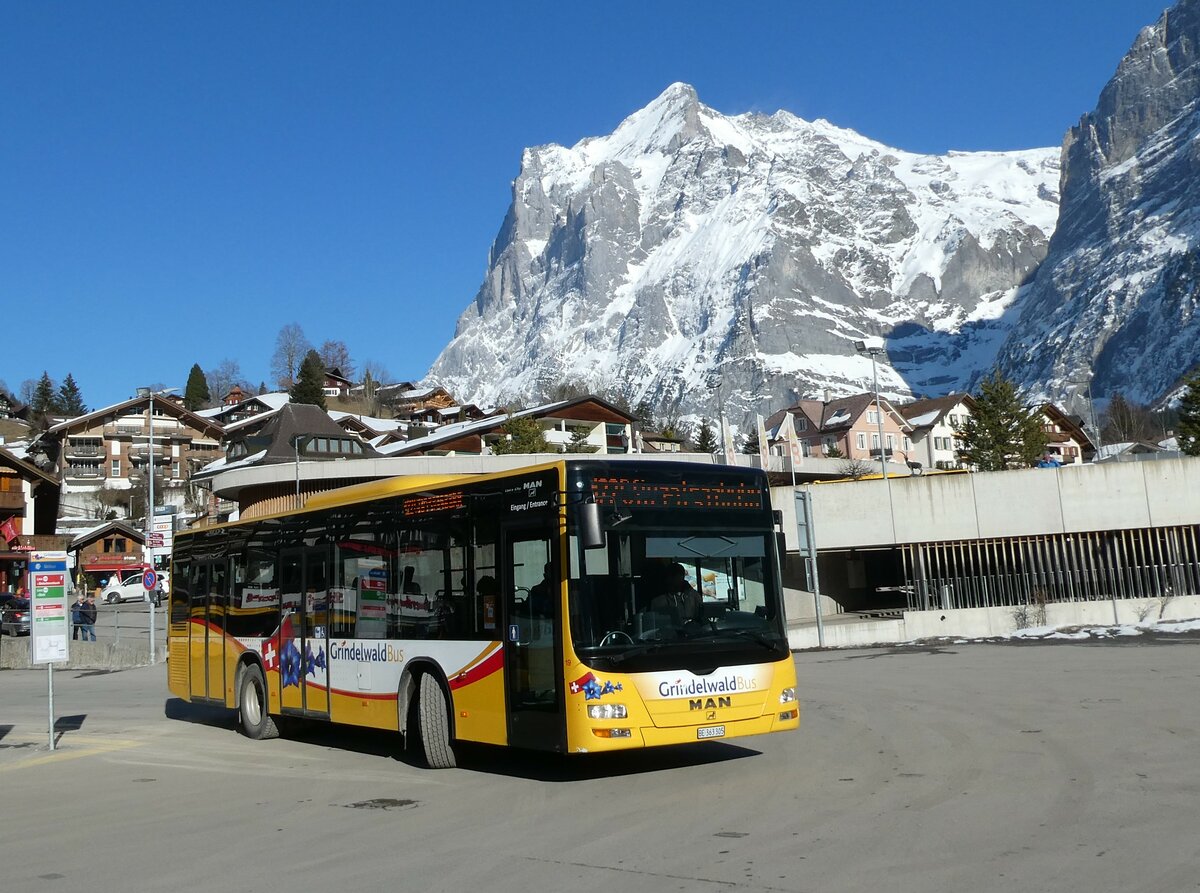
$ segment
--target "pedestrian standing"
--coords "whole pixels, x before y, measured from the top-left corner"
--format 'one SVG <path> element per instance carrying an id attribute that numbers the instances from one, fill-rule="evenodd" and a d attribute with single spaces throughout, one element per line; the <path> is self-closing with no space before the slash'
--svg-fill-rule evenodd
<path id="1" fill-rule="evenodd" d="M 85 597 L 84 593 L 81 589 L 77 594 L 77 600 L 71 607 L 72 639 L 78 640 L 80 637 L 81 626 L 83 622 L 83 611 L 86 607 Z"/>
<path id="2" fill-rule="evenodd" d="M 81 638 L 85 641 L 96 641 L 95 629 L 95 625 L 97 617 L 97 609 L 94 595 L 89 594 L 86 602 L 81 611 L 83 622 L 82 627 L 83 633 Z"/>

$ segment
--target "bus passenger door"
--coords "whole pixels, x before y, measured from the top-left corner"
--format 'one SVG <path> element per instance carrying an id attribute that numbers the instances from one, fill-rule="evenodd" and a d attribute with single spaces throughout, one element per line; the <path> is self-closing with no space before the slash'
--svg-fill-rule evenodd
<path id="1" fill-rule="evenodd" d="M 281 596 L 280 626 L 276 634 L 275 650 L 280 676 L 281 708 L 288 713 L 302 713 L 304 708 L 301 628 L 304 599 L 303 562 L 304 552 L 299 549 L 282 550 L 279 566 L 279 584 Z"/>
<path id="2" fill-rule="evenodd" d="M 192 564 L 188 590 L 190 597 L 188 612 L 190 683 L 190 693 L 193 698 L 208 698 L 208 678 L 206 665 L 207 653 L 207 604 L 209 589 L 209 580 L 210 562 L 197 561 Z"/>
<path id="3" fill-rule="evenodd" d="M 557 643 L 558 632 L 561 628 L 560 585 L 553 557 L 555 538 L 553 528 L 505 528 L 503 532 L 503 579 L 505 606 L 505 658 L 507 693 L 509 703 L 508 740 L 511 745 L 547 750 L 562 748 L 565 736 L 558 680 L 560 674 Z"/>
<path id="4" fill-rule="evenodd" d="M 316 713 L 327 717 L 329 713 L 328 634 L 330 613 L 329 598 L 329 562 L 326 550 L 310 551 L 305 554 L 304 593 L 301 630 L 302 682 L 305 712 L 309 714 Z"/>
<path id="5" fill-rule="evenodd" d="M 228 560 L 223 559 L 208 563 L 208 584 L 206 604 L 205 641 L 205 654 L 208 697 L 224 701 L 226 697 L 225 684 L 225 639 L 226 617 L 229 594 Z"/>

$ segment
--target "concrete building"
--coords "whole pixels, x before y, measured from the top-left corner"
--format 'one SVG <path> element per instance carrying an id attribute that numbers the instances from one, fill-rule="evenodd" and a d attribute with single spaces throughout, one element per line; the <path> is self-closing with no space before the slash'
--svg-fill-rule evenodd
<path id="1" fill-rule="evenodd" d="M 1200 596 L 1200 460 L 1191 458 L 970 474 L 947 474 L 817 485 L 806 488 L 812 500 L 821 590 L 841 611 L 893 616 L 906 622 L 908 639 L 938 626 L 948 634 L 966 634 L 955 619 L 963 611 L 982 611 L 991 631 L 1013 627 L 1015 612 L 1048 617 L 1091 617 L 1100 604 L 1109 620 L 1132 621 L 1135 600 L 1178 601 Z M 790 486 L 774 490 L 775 506 L 785 513 L 784 529 L 791 550 L 797 549 L 794 502 Z"/>

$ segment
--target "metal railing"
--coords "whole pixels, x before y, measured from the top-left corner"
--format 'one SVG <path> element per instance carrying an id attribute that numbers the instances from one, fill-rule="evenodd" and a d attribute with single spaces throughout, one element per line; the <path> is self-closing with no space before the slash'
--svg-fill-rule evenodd
<path id="1" fill-rule="evenodd" d="M 1175 526 L 972 541 L 912 544 L 902 548 L 909 610 L 935 610 L 1139 598 L 1169 599 L 1178 596 L 1200 594 L 1200 525 Z"/>

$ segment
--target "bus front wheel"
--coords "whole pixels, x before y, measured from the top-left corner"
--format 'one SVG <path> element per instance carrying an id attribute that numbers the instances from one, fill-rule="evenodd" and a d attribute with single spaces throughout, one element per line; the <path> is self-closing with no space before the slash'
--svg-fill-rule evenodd
<path id="1" fill-rule="evenodd" d="M 456 763 L 451 743 L 448 705 L 444 691 L 435 676 L 429 673 L 421 675 L 418 705 L 419 735 L 423 748 L 425 759 L 428 766 L 435 769 L 455 767 Z"/>
<path id="2" fill-rule="evenodd" d="M 250 666 L 243 672 L 239 702 L 240 721 L 244 734 L 251 739 L 261 740 L 275 738 L 279 735 L 278 727 L 268 711 L 268 701 L 265 680 L 261 669 L 257 666 Z"/>

